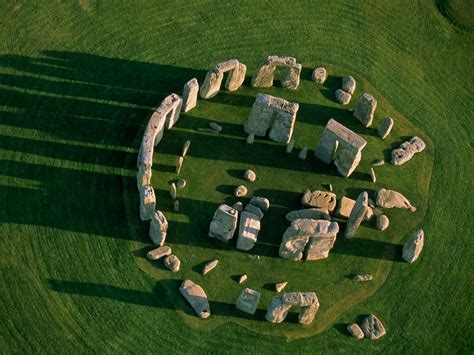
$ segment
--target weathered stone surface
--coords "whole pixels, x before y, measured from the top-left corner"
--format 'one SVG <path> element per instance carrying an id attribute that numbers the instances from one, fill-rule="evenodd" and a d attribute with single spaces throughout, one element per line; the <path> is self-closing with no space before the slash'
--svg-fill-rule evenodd
<path id="1" fill-rule="evenodd" d="M 241 275 L 238 282 L 240 283 L 238 284 L 241 284 L 247 280 L 248 278 L 249 277 L 245 274 L 243 275 Z"/>
<path id="2" fill-rule="evenodd" d="M 410 160 L 415 154 L 420 152 L 425 149 L 426 145 L 422 139 L 414 135 L 410 140 L 405 142 L 400 145 L 400 147 L 392 151 L 391 156 L 392 156 L 391 163 L 395 165 L 401 165 Z"/>
<path id="3" fill-rule="evenodd" d="M 375 162 L 371 165 L 376 166 L 381 166 L 385 164 L 383 163 L 385 163 L 383 159 L 378 159 L 380 160 L 373 161 Z"/>
<path id="4" fill-rule="evenodd" d="M 319 302 L 315 292 L 292 292 L 290 293 L 285 293 L 281 296 L 277 296 L 273 297 L 266 314 L 266 318 L 269 322 L 276 323 L 281 323 L 286 317 L 291 306 L 303 307 L 300 312 L 299 317 L 299 323 L 304 324 L 310 324 L 313 320 L 319 308 Z"/>
<path id="5" fill-rule="evenodd" d="M 369 198 L 368 201 L 368 205 L 372 208 L 376 207 L 375 206 L 375 201 L 373 199 Z"/>
<path id="6" fill-rule="evenodd" d="M 199 92 L 202 99 L 208 99 L 217 95 L 220 90 L 224 76 L 224 72 L 231 71 L 225 84 L 226 89 L 230 91 L 235 91 L 241 86 L 245 78 L 247 67 L 242 63 L 235 59 L 233 59 L 216 64 L 213 69 L 208 72 Z"/>
<path id="7" fill-rule="evenodd" d="M 387 208 L 403 208 L 410 209 L 412 212 L 416 212 L 416 207 L 412 206 L 408 200 L 400 193 L 396 191 L 392 190 L 381 189 L 376 192 L 376 198 L 375 202 L 377 206 Z"/>
<path id="8" fill-rule="evenodd" d="M 172 251 L 170 247 L 166 246 L 161 246 L 152 250 L 147 253 L 147 258 L 150 260 L 157 260 L 165 256 L 171 255 Z"/>
<path id="9" fill-rule="evenodd" d="M 256 180 L 256 176 L 255 172 L 251 169 L 247 169 L 244 174 L 244 179 L 250 182 L 254 182 Z"/>
<path id="10" fill-rule="evenodd" d="M 186 140 L 184 144 L 183 145 L 181 156 L 184 158 L 187 154 L 189 150 L 191 144 L 190 140 Z"/>
<path id="11" fill-rule="evenodd" d="M 385 139 L 390 133 L 393 127 L 394 123 L 394 122 L 393 118 L 389 117 L 385 117 L 382 121 L 377 131 L 378 135 L 383 139 Z"/>
<path id="12" fill-rule="evenodd" d="M 182 156 L 181 155 L 178 159 L 175 170 L 176 174 L 179 174 L 181 170 L 184 160 L 184 157 Z"/>
<path id="13" fill-rule="evenodd" d="M 180 292 L 183 296 L 189 303 L 192 307 L 195 312 L 199 317 L 204 319 L 209 317 L 211 313 L 210 310 L 210 306 L 205 292 L 202 287 L 196 284 L 188 279 L 184 280 L 180 287 Z"/>
<path id="14" fill-rule="evenodd" d="M 218 265 L 219 260 L 215 259 L 205 264 L 204 268 L 203 266 L 202 274 L 205 275 L 212 270 Z"/>
<path id="15" fill-rule="evenodd" d="M 355 79 L 351 76 L 343 76 L 342 79 L 342 90 L 347 93 L 351 95 L 355 92 L 356 87 L 356 83 Z"/>
<path id="16" fill-rule="evenodd" d="M 272 323 L 279 323 L 283 322 L 287 315 L 292 305 L 286 304 L 283 301 L 282 296 L 274 296 L 267 310 L 266 317 L 265 315 L 266 320 Z"/>
<path id="17" fill-rule="evenodd" d="M 361 159 L 361 152 L 367 143 L 364 139 L 349 129 L 340 124 L 333 119 L 330 119 L 325 128 L 322 136 L 315 148 L 315 156 L 317 157 L 327 164 L 330 164 L 333 160 L 339 173 L 343 176 L 347 177 L 351 175 L 358 165 Z"/>
<path id="18" fill-rule="evenodd" d="M 138 169 L 137 178 L 137 188 L 142 189 L 143 187 L 151 184 L 152 172 L 151 166 L 147 165 L 140 165 Z"/>
<path id="19" fill-rule="evenodd" d="M 406 243 L 403 248 L 402 254 L 402 258 L 407 262 L 412 263 L 417 260 L 423 248 L 424 244 L 424 230 L 420 229 L 412 235 Z"/>
<path id="20" fill-rule="evenodd" d="M 153 215 L 150 224 L 149 235 L 153 243 L 156 245 L 162 246 L 165 242 L 168 228 L 168 223 L 163 213 L 157 210 Z"/>
<path id="21" fill-rule="evenodd" d="M 286 219 L 291 222 L 298 219 L 312 219 L 316 220 L 320 219 L 325 220 L 330 220 L 330 216 L 328 211 L 324 209 L 318 208 L 309 208 L 307 209 L 303 209 L 299 210 L 291 211 L 286 214 Z"/>
<path id="22" fill-rule="evenodd" d="M 317 312 L 319 309 L 319 303 L 316 305 L 312 305 L 303 307 L 300 312 L 298 316 L 298 320 L 300 324 L 308 325 L 312 323 L 315 317 Z"/>
<path id="23" fill-rule="evenodd" d="M 234 196 L 238 197 L 242 197 L 247 195 L 248 191 L 248 189 L 243 185 L 241 185 L 237 187 L 236 188 L 234 191 Z"/>
<path id="24" fill-rule="evenodd" d="M 287 146 L 286 150 L 287 151 L 285 152 L 290 154 L 294 148 L 295 144 L 295 140 L 293 139 L 292 138 Z"/>
<path id="25" fill-rule="evenodd" d="M 302 68 L 302 64 L 296 64 L 296 65 L 292 67 L 288 67 L 284 69 L 280 81 L 283 88 L 285 88 L 295 90 L 297 89 L 300 83 L 300 76 Z"/>
<path id="26" fill-rule="evenodd" d="M 354 207 L 353 207 L 346 226 L 345 235 L 346 238 L 352 238 L 359 227 L 365 216 L 367 212 L 368 206 L 368 193 L 365 191 L 360 194 L 355 203 Z"/>
<path id="27" fill-rule="evenodd" d="M 225 84 L 225 88 L 229 91 L 234 91 L 238 90 L 243 83 L 245 79 L 246 71 L 247 73 L 247 68 L 245 64 L 239 62 L 229 75 Z"/>
<path id="28" fill-rule="evenodd" d="M 251 85 L 254 87 L 270 87 L 273 85 L 274 73 L 277 66 L 281 66 L 286 67 L 282 74 L 281 83 L 283 88 L 296 89 L 300 82 L 300 76 L 302 65 L 297 63 L 295 58 L 291 57 L 272 56 L 268 56 L 266 60 L 260 65 L 252 79 Z"/>
<path id="29" fill-rule="evenodd" d="M 333 193 L 325 191 L 316 190 L 312 192 L 307 189 L 302 198 L 302 205 L 322 209 L 332 212 L 335 208 L 336 204 L 336 195 Z"/>
<path id="30" fill-rule="evenodd" d="M 338 209 L 337 207 L 336 213 L 335 211 L 336 216 L 340 217 L 349 218 L 351 212 L 355 204 L 355 200 L 352 199 L 344 196 L 339 202 Z"/>
<path id="31" fill-rule="evenodd" d="M 243 203 L 241 201 L 237 201 L 232 207 L 239 212 L 241 212 L 243 209 Z"/>
<path id="32" fill-rule="evenodd" d="M 368 206 L 366 212 L 366 213 L 364 217 L 364 221 L 370 221 L 374 216 L 373 210 L 372 208 Z"/>
<path id="33" fill-rule="evenodd" d="M 257 240 L 258 236 L 261 227 L 258 217 L 253 214 L 246 211 L 242 211 L 240 219 L 239 228 L 237 243 L 237 249 L 243 250 L 247 251 L 253 248 Z"/>
<path id="34" fill-rule="evenodd" d="M 245 288 L 242 292 L 237 300 L 236 304 L 236 308 L 244 312 L 252 315 L 256 313 L 255 312 L 258 306 L 260 299 L 260 292 L 254 290 L 249 288 Z"/>
<path id="35" fill-rule="evenodd" d="M 335 91 L 335 95 L 337 102 L 343 105 L 346 105 L 350 103 L 352 97 L 351 94 L 348 93 L 340 89 L 338 89 Z"/>
<path id="36" fill-rule="evenodd" d="M 298 157 L 299 159 L 304 160 L 306 159 L 308 150 L 307 147 L 304 147 L 300 152 L 298 155 Z"/>
<path id="37" fill-rule="evenodd" d="M 374 115 L 377 105 L 377 100 L 371 95 L 365 92 L 360 98 L 358 102 L 353 115 L 357 119 L 366 127 L 370 127 L 373 121 Z"/>
<path id="38" fill-rule="evenodd" d="M 354 324 L 348 325 L 347 328 L 348 332 L 355 338 L 357 339 L 361 339 L 364 338 L 364 334 L 361 328 L 355 322 Z"/>
<path id="39" fill-rule="evenodd" d="M 177 188 L 175 183 L 174 182 L 170 184 L 170 195 L 173 200 L 175 200 L 177 196 Z"/>
<path id="40" fill-rule="evenodd" d="M 339 229 L 337 222 L 332 222 L 324 220 L 302 219 L 297 219 L 292 222 L 290 227 L 285 232 L 282 238 L 279 250 L 280 257 L 294 261 L 301 260 L 303 257 L 307 260 L 317 260 L 327 258 L 329 253 L 333 246 Z"/>
<path id="41" fill-rule="evenodd" d="M 154 190 L 149 184 L 139 190 L 140 194 L 140 204 L 139 209 L 140 217 L 143 221 L 150 220 L 155 212 L 156 204 L 156 199 L 155 195 Z"/>
<path id="42" fill-rule="evenodd" d="M 375 172 L 373 168 L 370 168 L 370 174 L 372 183 L 376 183 L 376 177 Z"/>
<path id="43" fill-rule="evenodd" d="M 178 179 L 176 183 L 176 187 L 179 189 L 183 189 L 187 184 L 187 181 L 184 179 Z"/>
<path id="44" fill-rule="evenodd" d="M 251 204 L 257 207 L 264 212 L 267 212 L 270 207 L 270 202 L 268 198 L 256 196 L 253 196 L 249 202 Z"/>
<path id="45" fill-rule="evenodd" d="M 213 130 L 219 133 L 222 132 L 223 128 L 222 126 L 214 122 L 209 122 L 209 127 Z"/>
<path id="46" fill-rule="evenodd" d="M 389 218 L 385 215 L 378 215 L 376 221 L 376 226 L 378 230 L 383 231 L 387 229 L 389 225 Z"/>
<path id="47" fill-rule="evenodd" d="M 199 86 L 198 82 L 196 78 L 194 78 L 190 80 L 184 85 L 183 92 L 183 100 L 182 111 L 184 112 L 188 112 L 195 107 L 196 107 L 197 102 L 197 98 L 199 90 Z"/>
<path id="48" fill-rule="evenodd" d="M 372 275 L 368 274 L 358 274 L 353 277 L 354 282 L 355 281 L 362 282 L 371 281 L 373 279 Z"/>
<path id="49" fill-rule="evenodd" d="M 214 214 L 213 219 L 210 224 L 208 236 L 215 238 L 227 243 L 233 236 L 237 227 L 238 211 L 235 209 L 225 204 L 221 204 L 218 208 Z"/>
<path id="50" fill-rule="evenodd" d="M 296 115 L 300 104 L 287 101 L 283 99 L 262 93 L 258 93 L 249 116 L 244 125 L 244 131 L 248 134 L 252 133 L 257 136 L 266 136 L 269 130 L 269 139 L 279 142 L 289 143 L 292 135 L 296 119 Z"/>
<path id="51" fill-rule="evenodd" d="M 178 120 L 180 116 L 181 108 L 183 103 L 183 99 L 176 94 L 172 93 L 164 99 L 159 107 L 158 106 L 157 113 L 162 116 L 167 118 L 166 119 L 165 125 L 167 129 L 171 129 Z"/>
<path id="52" fill-rule="evenodd" d="M 148 122 L 144 132 L 137 159 L 137 168 L 146 167 L 151 170 L 153 160 L 154 147 L 158 145 L 162 138 L 163 137 L 166 123 L 166 115 L 164 115 L 160 112 L 155 111 Z M 150 172 L 150 180 L 151 178 L 151 171 Z"/>
<path id="53" fill-rule="evenodd" d="M 173 272 L 178 272 L 180 268 L 181 263 L 177 256 L 173 254 L 166 256 L 164 260 L 164 263 L 167 268 Z"/>
<path id="54" fill-rule="evenodd" d="M 293 306 L 302 307 L 314 305 L 318 305 L 319 303 L 318 299 L 315 292 L 289 292 L 282 295 L 282 299 L 285 304 L 289 304 Z"/>
<path id="55" fill-rule="evenodd" d="M 288 282 L 286 281 L 278 283 L 275 284 L 275 288 L 276 292 L 280 292 L 279 293 L 287 286 Z"/>
<path id="56" fill-rule="evenodd" d="M 263 220 L 264 214 L 259 208 L 252 204 L 247 204 L 244 209 L 244 211 L 246 211 L 255 215 L 261 222 L 262 218 Z"/>
<path id="57" fill-rule="evenodd" d="M 217 95 L 220 89 L 224 75 L 222 71 L 218 69 L 214 68 L 207 73 L 203 83 L 200 88 L 199 93 L 201 98 L 206 99 L 212 98 Z"/>
<path id="58" fill-rule="evenodd" d="M 328 185 L 328 189 L 331 193 L 333 190 L 333 186 L 330 182 Z"/>
<path id="59" fill-rule="evenodd" d="M 365 336 L 366 337 L 372 340 L 378 339 L 379 338 L 386 334 L 385 328 L 384 327 L 382 323 L 375 315 L 371 314 L 363 320 L 362 325 L 361 323 L 361 328 Z"/>
<path id="60" fill-rule="evenodd" d="M 248 134 L 248 135 L 246 140 L 247 144 L 252 144 L 254 143 L 255 135 L 252 133 Z"/>
<path id="61" fill-rule="evenodd" d="M 179 200 L 175 200 L 173 203 L 173 208 L 174 212 L 179 212 L 180 210 L 180 204 Z"/>
<path id="62" fill-rule="evenodd" d="M 326 81 L 327 77 L 327 71 L 325 68 L 321 67 L 317 68 L 312 72 L 312 77 L 311 77 L 313 81 L 319 84 L 323 84 Z"/>

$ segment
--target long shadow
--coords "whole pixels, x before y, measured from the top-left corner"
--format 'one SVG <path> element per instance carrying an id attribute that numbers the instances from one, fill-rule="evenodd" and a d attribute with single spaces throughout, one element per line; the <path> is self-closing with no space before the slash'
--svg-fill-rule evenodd
<path id="1" fill-rule="evenodd" d="M 349 240 L 342 238 L 337 238 L 335 245 L 331 252 L 332 253 L 344 255 L 348 255 L 373 259 L 394 261 L 401 262 L 404 260 L 401 258 L 403 245 L 396 244 L 383 241 L 360 238 L 353 238 Z"/>

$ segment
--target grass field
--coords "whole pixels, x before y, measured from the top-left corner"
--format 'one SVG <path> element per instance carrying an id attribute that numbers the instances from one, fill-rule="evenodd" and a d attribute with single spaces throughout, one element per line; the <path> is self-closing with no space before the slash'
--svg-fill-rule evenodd
<path id="1" fill-rule="evenodd" d="M 472 298 L 472 195 L 473 127 L 472 121 L 473 43 L 471 4 L 460 1 L 391 2 L 277 1 L 202 2 L 178 1 L 102 2 L 85 0 L 77 2 L 4 2 L 0 49 L 0 225 L 0 316 L 0 353 L 51 352 L 226 352 L 467 353 L 474 349 Z M 327 261 L 292 263 L 277 257 L 277 248 L 287 224 L 281 217 L 296 206 L 305 188 L 322 189 L 331 181 L 338 196 L 356 197 L 360 191 L 388 187 L 401 191 L 419 208 L 416 213 L 388 210 L 392 225 L 382 234 L 366 223 L 353 241 L 338 240 Z M 158 195 L 158 206 L 170 220 L 168 243 L 184 264 L 176 275 L 143 257 L 150 248 L 147 225 L 139 220 L 135 173 L 136 156 L 144 127 L 154 108 L 171 92 L 181 93 L 183 84 L 194 76 L 201 82 L 212 64 L 235 57 L 248 66 L 247 81 L 237 93 L 222 92 L 182 117 L 175 128 L 167 133 L 155 153 L 153 183 Z M 206 237 L 208 224 L 219 202 L 233 203 L 232 189 L 244 181 L 239 177 L 248 166 L 256 170 L 258 178 L 249 192 L 270 197 L 273 206 L 263 221 L 263 229 L 254 252 L 262 258 L 253 262 L 242 252 Z M 247 146 L 241 127 L 258 91 L 300 102 L 296 131 L 297 151 L 287 155 L 283 146 L 261 139 Z M 304 163 L 295 157 L 302 146 L 313 148 L 327 120 L 334 117 L 369 140 L 360 166 L 351 178 L 345 179 L 310 155 Z M 295 313 L 284 324 L 272 325 L 262 318 L 272 294 L 271 283 L 288 278 L 290 290 L 317 291 L 322 308 L 309 328 L 295 324 Z M 393 133 L 385 142 L 356 122 L 334 99 L 333 93 L 345 73 L 355 76 L 358 85 L 351 108 L 362 91 L 373 93 L 379 101 L 377 120 L 390 114 L 396 121 Z M 250 88 L 249 81 L 257 66 L 268 54 L 292 55 L 304 66 L 299 90 Z M 368 172 L 372 160 L 389 156 L 390 149 L 415 133 L 428 143 L 427 150 L 402 167 L 386 166 L 377 169 L 378 184 L 371 184 Z M 198 320 L 176 290 L 182 278 L 190 278 L 203 286 L 210 296 L 212 317 L 205 321 Z M 348 336 L 344 326 L 369 313 L 378 314 L 389 333 L 379 341 L 357 341 Z M 180 193 L 182 212 L 173 214 L 167 186 L 177 176 L 171 171 L 185 139 L 193 141 L 181 174 L 189 183 Z M 264 292 L 255 318 L 234 311 L 234 302 L 242 288 L 234 278 L 244 272 L 250 276 L 246 285 Z M 400 261 L 402 241 L 418 226 L 426 230 L 425 250 L 413 266 Z M 309 81 L 312 67 L 327 66 L 331 78 L 321 87 Z M 374 283 L 361 285 L 351 282 L 347 276 L 355 271 L 375 274 Z M 222 123 L 225 132 L 218 136 L 195 131 L 212 120 Z M 199 274 L 203 261 L 220 258 L 219 267 L 205 277 Z"/>

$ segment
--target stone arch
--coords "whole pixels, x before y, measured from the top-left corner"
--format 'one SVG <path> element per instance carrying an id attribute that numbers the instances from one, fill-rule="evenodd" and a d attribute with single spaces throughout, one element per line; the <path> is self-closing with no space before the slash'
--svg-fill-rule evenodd
<path id="1" fill-rule="evenodd" d="M 297 63 L 295 58 L 278 56 L 272 55 L 274 56 L 268 56 L 266 60 L 260 65 L 252 79 L 251 85 L 254 87 L 269 87 L 273 86 L 275 70 L 277 66 L 285 68 L 281 78 L 281 83 L 282 87 L 290 89 L 296 89 L 299 85 L 302 65 Z"/>
<path id="2" fill-rule="evenodd" d="M 200 89 L 200 94 L 201 98 L 206 99 L 212 98 L 218 94 L 221 88 L 222 82 L 224 78 L 224 73 L 230 72 L 225 84 L 225 88 L 229 91 L 235 91 L 243 84 L 247 69 L 246 65 L 235 59 L 232 59 L 227 61 L 216 64 L 213 69 L 208 72 Z"/>

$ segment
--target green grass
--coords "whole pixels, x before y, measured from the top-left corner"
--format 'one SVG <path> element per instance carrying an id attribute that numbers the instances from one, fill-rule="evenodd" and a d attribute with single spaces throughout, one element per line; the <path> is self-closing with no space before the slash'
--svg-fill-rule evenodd
<path id="1" fill-rule="evenodd" d="M 0 35 L 0 189 L 3 202 L 0 211 L 1 259 L 0 352 L 203 352 L 208 350 L 238 352 L 417 352 L 465 353 L 473 350 L 472 311 L 471 243 L 473 131 L 471 112 L 473 35 L 468 31 L 459 31 L 438 9 L 436 2 L 396 4 L 392 2 L 242 2 L 238 3 L 173 1 L 133 4 L 86 1 L 64 4 L 2 3 L 3 29 Z M 251 76 L 259 62 L 268 54 L 294 55 L 304 66 L 302 85 L 295 93 L 278 87 L 256 91 L 247 84 L 235 93 L 223 92 L 182 117 L 175 128 L 166 134 L 156 151 L 153 182 L 159 197 L 158 206 L 170 218 L 169 244 L 184 263 L 182 271 L 175 275 L 142 257 L 150 247 L 146 224 L 139 221 L 135 174 L 136 155 L 143 129 L 154 107 L 170 92 L 181 93 L 183 83 L 196 76 L 201 82 L 207 70 L 221 60 L 236 58 L 247 64 Z M 331 181 L 337 194 L 356 197 L 359 191 L 385 186 L 401 190 L 420 209 L 415 213 L 388 210 L 392 225 L 382 234 L 365 224 L 353 241 L 338 240 L 328 260 L 295 264 L 278 258 L 276 249 L 287 223 L 280 217 L 296 206 L 304 188 L 318 188 Z M 284 147 L 264 139 L 247 146 L 241 125 L 258 91 L 301 102 L 295 134 L 299 146 L 313 147 L 328 118 L 334 117 L 369 140 L 361 165 L 352 178 L 344 179 L 312 157 L 303 162 L 284 153 Z M 249 190 L 270 197 L 273 206 L 263 221 L 263 229 L 254 253 L 262 255 L 261 261 L 251 261 L 241 252 L 206 237 L 209 220 L 220 201 L 233 202 L 232 188 L 241 183 L 240 173 L 251 166 L 259 177 Z M 377 120 L 389 113 L 397 122 L 391 137 L 383 142 L 355 121 L 334 100 L 332 93 L 342 74 L 353 74 L 358 82 L 357 97 L 366 89 L 378 98 Z M 261 320 L 272 294 L 267 284 L 289 278 L 291 290 L 317 291 L 322 306 L 312 327 L 295 325 L 293 315 L 287 322 L 276 326 Z M 390 148 L 414 133 L 428 141 L 428 149 L 400 168 L 387 165 L 377 169 L 378 184 L 372 185 L 367 174 L 371 160 L 387 155 Z M 176 290 L 181 278 L 188 277 L 203 285 L 210 296 L 212 317 L 204 322 L 196 318 Z M 369 312 L 380 316 L 389 333 L 377 342 L 353 340 L 343 328 Z M 173 214 L 166 184 L 177 177 L 171 171 L 184 140 L 193 141 L 181 174 L 190 184 L 180 193 L 182 213 Z M 242 287 L 231 277 L 245 272 L 250 276 L 246 285 L 264 292 L 257 316 L 250 318 L 234 310 L 233 304 Z M 421 257 L 413 266 L 399 261 L 399 250 L 407 234 L 419 225 L 425 229 L 426 245 Z M 322 87 L 308 81 L 311 67 L 326 65 L 332 78 Z M 200 134 L 194 130 L 211 120 L 222 122 L 224 133 L 218 136 Z M 377 278 L 369 285 L 354 284 L 345 276 L 355 271 L 373 272 Z M 221 261 L 218 268 L 205 277 L 198 274 L 201 263 L 217 256 Z M 464 14 L 470 5 L 458 4 Z"/>

